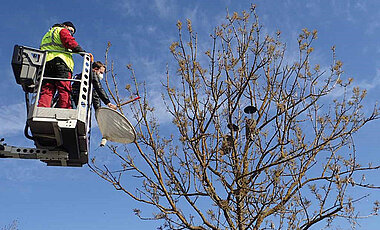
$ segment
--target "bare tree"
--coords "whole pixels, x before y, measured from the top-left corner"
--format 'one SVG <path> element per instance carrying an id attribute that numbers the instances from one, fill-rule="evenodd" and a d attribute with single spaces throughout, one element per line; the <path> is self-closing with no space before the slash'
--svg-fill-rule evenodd
<path id="1" fill-rule="evenodd" d="M 212 45 L 208 51 L 199 51 L 197 37 L 189 19 L 184 30 L 182 22 L 178 22 L 179 39 L 169 47 L 179 68 L 174 76 L 167 70 L 167 81 L 162 85 L 165 90 L 163 100 L 173 121 L 172 134 L 163 136 L 167 129 L 161 130 L 148 99 L 144 85 L 137 81 L 132 66 L 127 66 L 135 83 L 134 88 L 143 98 L 131 107 L 135 120 L 138 139 L 134 143 L 124 147 L 108 146 L 120 162 L 120 167 L 111 169 L 108 165 L 100 166 L 93 160 L 90 166 L 95 173 L 132 198 L 155 208 L 156 213 L 142 213 L 140 209 L 133 210 L 142 219 L 165 220 L 162 228 L 182 229 L 307 229 L 322 221 L 329 227 L 338 218 L 347 219 L 354 227 L 359 216 L 354 206 L 364 197 L 354 197 L 354 189 L 374 189 L 379 188 L 364 181 L 361 176 L 372 170 L 378 170 L 379 166 L 358 164 L 353 136 L 363 125 L 378 118 L 379 114 L 376 105 L 369 111 L 362 106 L 367 91 L 352 86 L 352 79 L 343 79 L 342 61 L 336 60 L 334 47 L 332 51 L 331 66 L 326 68 L 311 64 L 312 45 L 317 37 L 317 32 L 304 29 L 298 37 L 299 51 L 297 60 L 286 60 L 286 45 L 280 41 L 280 31 L 273 36 L 264 34 L 253 4 L 248 12 L 227 14 L 225 23 L 217 27 L 211 36 Z M 375 202 L 372 210 L 368 210 L 368 215 L 377 215 L 380 202 Z M 114 99 L 120 104 L 120 92 L 113 89 Z M 117 88 L 117 78 L 112 73 L 113 85 Z"/>
<path id="2" fill-rule="evenodd" d="M 18 230 L 18 222 L 17 220 L 13 220 L 11 224 L 9 225 L 7 225 L 1 228 L 1 230 Z"/>

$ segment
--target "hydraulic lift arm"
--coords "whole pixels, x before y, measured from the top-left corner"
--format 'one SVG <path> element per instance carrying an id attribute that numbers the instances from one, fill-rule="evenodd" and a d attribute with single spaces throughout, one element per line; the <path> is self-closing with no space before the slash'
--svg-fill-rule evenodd
<path id="1" fill-rule="evenodd" d="M 60 161 L 61 165 L 64 166 L 66 165 L 69 158 L 69 154 L 67 152 L 60 150 L 57 151 L 53 150 L 44 149 L 32 148 L 22 148 L 13 146 L 9 146 L 4 143 L 3 144 L 4 139 L 0 140 L 0 158 L 8 158 L 31 159 L 35 159 L 40 160 L 47 163 L 49 162 L 53 162 Z"/>

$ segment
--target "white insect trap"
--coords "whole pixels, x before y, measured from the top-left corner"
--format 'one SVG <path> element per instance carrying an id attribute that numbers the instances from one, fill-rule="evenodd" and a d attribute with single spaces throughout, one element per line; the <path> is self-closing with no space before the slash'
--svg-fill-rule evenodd
<path id="1" fill-rule="evenodd" d="M 108 141 L 126 144 L 134 142 L 136 138 L 136 132 L 133 126 L 124 115 L 117 111 L 106 107 L 100 107 L 96 112 L 96 117 L 98 125 L 103 137 L 100 146 L 104 146 L 106 143 Z"/>

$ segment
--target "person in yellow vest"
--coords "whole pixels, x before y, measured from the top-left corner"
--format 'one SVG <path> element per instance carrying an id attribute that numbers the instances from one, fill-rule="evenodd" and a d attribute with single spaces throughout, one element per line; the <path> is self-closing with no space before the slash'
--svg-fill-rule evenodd
<path id="1" fill-rule="evenodd" d="M 47 52 L 44 77 L 59 78 L 64 78 L 71 79 L 74 67 L 74 62 L 72 56 L 72 52 L 85 52 L 75 40 L 73 36 L 77 30 L 72 22 L 68 21 L 61 24 L 54 24 L 50 30 L 46 33 L 42 39 L 40 47 L 41 50 L 51 50 Z M 51 107 L 53 97 L 56 91 L 58 91 L 58 103 L 56 107 L 72 109 L 70 97 L 71 91 L 71 81 L 47 80 L 43 82 L 38 103 L 38 107 Z"/>

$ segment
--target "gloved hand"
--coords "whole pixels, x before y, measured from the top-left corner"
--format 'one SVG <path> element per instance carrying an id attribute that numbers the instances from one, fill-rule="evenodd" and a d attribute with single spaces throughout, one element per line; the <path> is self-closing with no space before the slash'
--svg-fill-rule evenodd
<path id="1" fill-rule="evenodd" d="M 108 103 L 107 106 L 112 109 L 116 110 L 117 108 L 117 106 L 111 103 Z"/>
<path id="2" fill-rule="evenodd" d="M 85 53 L 85 50 L 81 47 L 79 45 L 73 49 L 71 50 L 75 53 L 80 53 L 80 54 L 83 58 L 84 54 L 82 53 Z"/>

